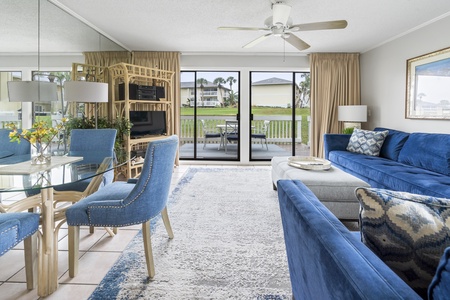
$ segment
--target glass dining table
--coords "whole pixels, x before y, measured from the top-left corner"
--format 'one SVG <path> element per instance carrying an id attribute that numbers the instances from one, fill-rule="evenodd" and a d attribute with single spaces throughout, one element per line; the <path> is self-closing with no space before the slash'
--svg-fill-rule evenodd
<path id="1" fill-rule="evenodd" d="M 9 165 L 0 165 L 0 196 L 15 192 L 24 192 L 25 198 L 6 204 L 0 202 L 0 212 L 5 213 L 23 211 L 35 211 L 41 214 L 40 228 L 38 235 L 39 243 L 34 239 L 26 247 L 31 247 L 33 253 L 37 252 L 38 258 L 37 277 L 38 296 L 47 296 L 53 293 L 58 287 L 58 231 L 65 222 L 65 211 L 72 203 L 71 197 L 57 197 L 59 191 L 78 185 L 87 186 L 92 182 L 101 180 L 101 175 L 108 171 L 111 164 L 112 158 L 108 158 L 99 166 L 89 165 L 89 171 L 85 172 L 88 166 L 80 164 L 84 157 L 60 156 L 52 156 L 50 164 L 32 165 L 30 161 L 26 161 Z M 34 278 L 27 278 L 28 281 Z"/>

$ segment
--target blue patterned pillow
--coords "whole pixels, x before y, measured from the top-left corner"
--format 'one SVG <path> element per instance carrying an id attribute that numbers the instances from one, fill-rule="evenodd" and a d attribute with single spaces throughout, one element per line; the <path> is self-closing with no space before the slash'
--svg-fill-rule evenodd
<path id="1" fill-rule="evenodd" d="M 373 131 L 363 130 L 355 128 L 351 136 L 348 144 L 346 150 L 351 152 L 363 154 L 373 156 L 379 156 L 381 148 L 383 144 L 385 139 L 389 132 L 388 130 L 384 131 Z"/>
<path id="2" fill-rule="evenodd" d="M 361 205 L 360 216 L 361 237 L 363 242 L 409 285 L 420 295 L 426 298 L 427 289 L 430 284 L 445 248 L 450 246 L 450 199 L 439 198 L 414 194 L 370 188 L 357 188 L 356 195 Z"/>

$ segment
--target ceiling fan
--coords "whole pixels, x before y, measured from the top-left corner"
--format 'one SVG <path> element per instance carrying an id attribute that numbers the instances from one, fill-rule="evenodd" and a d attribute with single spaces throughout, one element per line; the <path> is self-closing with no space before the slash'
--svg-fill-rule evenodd
<path id="1" fill-rule="evenodd" d="M 273 15 L 265 20 L 264 25 L 266 27 L 218 27 L 219 30 L 238 30 L 261 31 L 267 31 L 268 33 L 254 40 L 243 46 L 243 48 L 250 48 L 263 41 L 271 36 L 278 36 L 280 37 L 300 51 L 307 49 L 311 46 L 293 34 L 293 32 L 318 30 L 337 29 L 342 29 L 347 27 L 347 20 L 340 20 L 321 22 L 298 24 L 293 24 L 290 17 L 291 7 L 282 1 L 276 1 L 272 6 Z"/>

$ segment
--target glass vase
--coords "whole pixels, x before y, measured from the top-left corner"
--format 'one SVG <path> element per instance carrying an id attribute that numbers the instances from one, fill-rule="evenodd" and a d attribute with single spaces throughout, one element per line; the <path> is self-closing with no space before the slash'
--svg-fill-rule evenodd
<path id="1" fill-rule="evenodd" d="M 31 164 L 35 165 L 48 164 L 51 162 L 51 150 L 50 143 L 43 143 L 37 142 L 32 144 L 31 151 Z"/>

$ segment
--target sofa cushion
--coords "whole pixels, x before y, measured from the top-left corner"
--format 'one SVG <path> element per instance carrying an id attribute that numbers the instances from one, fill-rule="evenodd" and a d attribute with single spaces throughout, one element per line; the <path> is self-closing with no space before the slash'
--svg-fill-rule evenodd
<path id="1" fill-rule="evenodd" d="M 347 147 L 347 151 L 373 156 L 379 156 L 380 150 L 387 135 L 389 131 L 381 131 L 377 132 L 373 131 L 363 130 L 355 128 L 351 136 Z"/>
<path id="2" fill-rule="evenodd" d="M 441 257 L 436 273 L 428 290 L 428 299 L 448 299 L 450 292 L 450 247 L 445 250 L 443 257 Z"/>
<path id="3" fill-rule="evenodd" d="M 410 134 L 405 132 L 381 127 L 378 127 L 373 130 L 376 131 L 384 131 L 388 130 L 389 132 L 386 137 L 380 152 L 380 157 L 382 157 L 397 161 L 401 149 L 408 138 Z"/>
<path id="4" fill-rule="evenodd" d="M 362 241 L 420 295 L 426 297 L 428 288 L 435 273 L 440 259 L 446 248 L 450 246 L 450 199 L 438 198 L 401 192 L 369 188 L 357 188 L 356 194 L 361 206 L 360 217 L 361 235 Z"/>
<path id="5" fill-rule="evenodd" d="M 410 165 L 440 173 L 445 175 L 450 176 L 450 134 L 439 134 L 417 133 L 411 133 L 400 152 L 398 159 L 399 162 Z"/>

